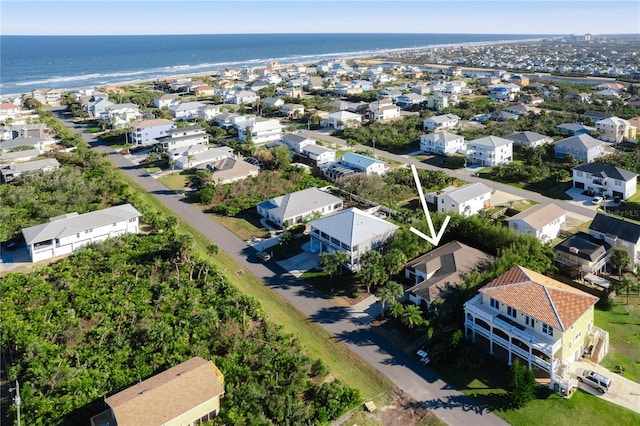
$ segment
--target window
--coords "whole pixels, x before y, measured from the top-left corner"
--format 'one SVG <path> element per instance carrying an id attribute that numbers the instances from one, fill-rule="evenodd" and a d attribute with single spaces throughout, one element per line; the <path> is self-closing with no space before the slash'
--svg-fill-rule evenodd
<path id="1" fill-rule="evenodd" d="M 542 332 L 550 336 L 553 336 L 553 328 L 545 323 L 543 323 L 542 326 Z"/>
<path id="2" fill-rule="evenodd" d="M 512 317 L 515 318 L 517 318 L 517 310 L 509 306 L 507 308 L 507 314 Z"/>
<path id="3" fill-rule="evenodd" d="M 85 234 L 88 234 L 92 232 L 94 230 L 90 229 L 86 229 L 88 230 L 85 230 Z"/>
<path id="4" fill-rule="evenodd" d="M 529 315 L 525 316 L 525 321 L 526 325 L 531 327 L 534 328 L 535 328 L 536 321 L 535 319 L 530 317 L 528 316 Z"/>
<path id="5" fill-rule="evenodd" d="M 579 331 L 576 335 L 574 339 L 574 341 L 578 341 L 582 336 L 582 331 Z"/>
<path id="6" fill-rule="evenodd" d="M 499 309 L 499 305 L 498 301 L 492 298 L 490 298 L 490 306 L 496 309 Z"/>

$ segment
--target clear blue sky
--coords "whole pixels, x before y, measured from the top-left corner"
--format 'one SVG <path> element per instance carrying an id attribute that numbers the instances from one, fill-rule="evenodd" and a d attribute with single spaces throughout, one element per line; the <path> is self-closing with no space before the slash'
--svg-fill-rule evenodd
<path id="1" fill-rule="evenodd" d="M 481 0 L 461 1 L 417 0 L 411 1 L 389 0 L 324 0 L 320 1 L 306 0 L 276 1 L 212 0 L 190 1 L 171 0 L 105 1 L 94 0 L 62 1 L 0 0 L 0 35 L 175 34 L 297 33 L 456 33 L 539 34 L 599 34 L 640 33 L 640 1 L 522 0 L 486 1 Z"/>

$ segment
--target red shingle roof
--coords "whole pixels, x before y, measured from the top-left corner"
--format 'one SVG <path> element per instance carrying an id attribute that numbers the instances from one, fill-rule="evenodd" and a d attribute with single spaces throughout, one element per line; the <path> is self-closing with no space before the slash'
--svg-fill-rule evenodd
<path id="1" fill-rule="evenodd" d="M 520 266 L 516 266 L 511 269 L 482 288 L 480 292 L 508 305 L 559 330 L 565 331 L 592 306 L 597 302 L 598 298 L 528 269 Z"/>

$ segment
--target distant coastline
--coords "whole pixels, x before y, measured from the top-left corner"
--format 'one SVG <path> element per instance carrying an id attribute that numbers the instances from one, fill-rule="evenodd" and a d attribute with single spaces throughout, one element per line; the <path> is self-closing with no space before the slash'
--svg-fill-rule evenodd
<path id="1" fill-rule="evenodd" d="M 519 35 L 427 34 L 284 34 L 270 35 L 194 36 L 110 36 L 76 37 L 0 36 L 3 44 L 1 67 L 0 96 L 22 95 L 38 88 L 48 87 L 63 90 L 72 90 L 110 85 L 138 84 L 159 79 L 180 76 L 198 76 L 210 74 L 225 68 L 259 68 L 273 60 L 286 64 L 312 64 L 327 59 L 361 59 L 396 55 L 402 52 L 423 51 L 436 48 L 529 42 L 555 37 L 551 35 Z"/>

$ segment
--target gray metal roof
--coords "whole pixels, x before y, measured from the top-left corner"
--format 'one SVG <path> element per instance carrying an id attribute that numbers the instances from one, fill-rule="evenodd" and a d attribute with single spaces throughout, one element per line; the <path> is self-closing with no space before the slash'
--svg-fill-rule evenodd
<path id="1" fill-rule="evenodd" d="M 631 180 L 638 175 L 630 171 L 606 164 L 595 162 L 591 163 L 585 163 L 573 168 L 576 170 L 586 172 L 591 174 L 595 174 L 604 178 L 609 177 L 620 180 L 627 181 Z"/>
<path id="2" fill-rule="evenodd" d="M 479 195 L 484 194 L 488 192 L 491 193 L 491 189 L 483 183 L 479 182 L 462 186 L 445 194 L 457 203 L 461 203 L 472 199 Z"/>
<path id="3" fill-rule="evenodd" d="M 80 215 L 75 214 L 71 215 L 67 215 L 51 218 L 50 222 L 22 229 L 22 233 L 25 239 L 26 245 L 72 235 L 86 230 L 133 218 L 140 217 L 141 213 L 134 208 L 131 204 L 126 204 L 117 206 L 91 212 Z"/>
<path id="4" fill-rule="evenodd" d="M 581 134 L 579 135 L 573 136 L 557 141 L 556 145 L 589 149 L 606 143 L 602 141 L 597 139 L 587 134 Z"/>
<path id="5" fill-rule="evenodd" d="M 271 199 L 264 202 L 260 203 L 260 207 L 270 210 L 272 215 L 283 220 L 307 213 L 320 208 L 342 202 L 342 199 L 314 187 Z"/>
<path id="6" fill-rule="evenodd" d="M 508 145 L 513 143 L 513 141 L 503 138 L 495 136 L 488 136 L 476 139 L 469 142 L 469 144 L 473 144 L 494 147 L 498 147 Z"/>
<path id="7" fill-rule="evenodd" d="M 351 208 L 310 222 L 309 225 L 314 228 L 331 236 L 352 247 L 359 244 L 369 241 L 377 237 L 397 230 L 398 226 L 356 208 Z"/>

